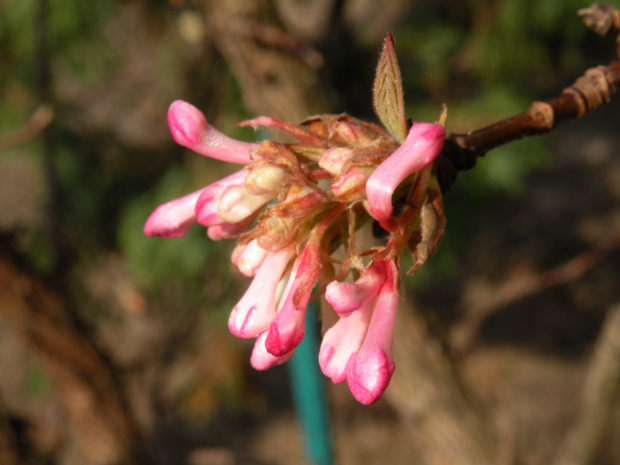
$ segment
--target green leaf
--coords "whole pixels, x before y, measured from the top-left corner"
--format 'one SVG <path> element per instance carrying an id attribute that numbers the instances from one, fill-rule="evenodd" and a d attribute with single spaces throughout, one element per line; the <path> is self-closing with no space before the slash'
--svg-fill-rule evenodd
<path id="1" fill-rule="evenodd" d="M 407 133 L 407 126 L 404 111 L 404 105 L 402 83 L 401 75 L 394 49 L 394 38 L 391 33 L 384 40 L 384 47 L 378 64 L 374 83 L 373 94 L 373 102 L 375 111 L 379 119 L 390 133 L 401 143 L 405 140 Z"/>

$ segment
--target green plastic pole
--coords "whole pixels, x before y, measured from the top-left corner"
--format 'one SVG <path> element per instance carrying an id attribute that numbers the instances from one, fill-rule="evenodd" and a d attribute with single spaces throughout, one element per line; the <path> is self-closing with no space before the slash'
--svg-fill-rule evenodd
<path id="1" fill-rule="evenodd" d="M 297 348 L 296 352 L 288 364 L 290 373 L 293 396 L 297 418 L 303 433 L 306 453 L 312 465 L 333 465 L 333 452 L 330 427 L 329 411 L 327 403 L 323 376 L 318 365 L 318 357 L 320 342 L 320 331 L 317 316 L 317 300 L 308 305 L 306 316 L 306 331 L 304 339 Z"/>

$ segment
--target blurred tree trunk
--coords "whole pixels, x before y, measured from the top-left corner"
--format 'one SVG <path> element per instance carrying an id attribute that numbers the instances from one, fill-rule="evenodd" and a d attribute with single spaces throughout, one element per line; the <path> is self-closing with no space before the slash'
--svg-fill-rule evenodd
<path id="1" fill-rule="evenodd" d="M 620 304 L 616 304 L 609 310 L 602 329 L 595 347 L 582 395 L 578 415 L 568 431 L 565 440 L 558 450 L 553 465 L 593 465 L 603 462 L 605 449 L 609 441 L 610 434 L 613 429 L 614 414 L 620 401 Z"/>
<path id="2" fill-rule="evenodd" d="M 488 465 L 497 463 L 497 451 L 493 430 L 485 420 L 482 414 L 466 393 L 443 346 L 440 338 L 433 334 L 422 313 L 408 308 L 400 308 L 395 332 L 393 352 L 397 369 L 385 396 L 403 418 L 405 424 L 411 432 L 414 444 L 419 449 L 425 465 Z"/>
<path id="3" fill-rule="evenodd" d="M 315 68 L 321 65 L 322 59 L 318 53 L 281 28 L 271 2 L 263 0 L 204 0 L 202 4 L 210 37 L 227 62 L 239 84 L 244 102 L 247 108 L 257 115 L 267 115 L 287 121 L 298 123 L 309 115 L 326 112 L 327 106 L 324 91 L 321 87 Z"/>

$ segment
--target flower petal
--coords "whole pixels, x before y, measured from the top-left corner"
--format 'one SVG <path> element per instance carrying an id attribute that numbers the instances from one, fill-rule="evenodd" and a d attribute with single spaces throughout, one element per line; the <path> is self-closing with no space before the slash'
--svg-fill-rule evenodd
<path id="1" fill-rule="evenodd" d="M 198 223 L 204 226 L 208 227 L 222 224 L 226 222 L 219 214 L 218 209 L 219 202 L 222 195 L 228 186 L 243 186 L 247 172 L 244 170 L 240 170 L 207 186 L 198 198 L 195 205 L 195 212 Z"/>
<path id="2" fill-rule="evenodd" d="M 340 316 L 346 316 L 362 307 L 366 301 L 375 296 L 385 280 L 385 262 L 382 260 L 376 260 L 368 267 L 354 284 L 334 281 L 326 287 L 325 294 L 326 299 Z"/>
<path id="3" fill-rule="evenodd" d="M 331 327 L 325 334 L 322 341 L 319 354 L 319 363 L 322 371 L 326 376 L 330 377 L 333 383 L 339 383 L 346 380 L 349 371 L 364 341 L 372 313 L 374 303 L 372 299 L 365 302 L 361 308 L 346 318 L 342 318 Z"/>
<path id="4" fill-rule="evenodd" d="M 393 211 L 392 196 L 397 186 L 410 175 L 423 169 L 435 160 L 442 148 L 445 136 L 445 130 L 441 125 L 430 123 L 417 123 L 412 126 L 406 139 L 401 146 L 382 162 L 370 176 L 366 184 L 366 196 L 368 200 L 372 216 L 379 221 L 385 221 L 391 217 Z"/>
<path id="5" fill-rule="evenodd" d="M 362 347 L 357 356 L 347 376 L 347 380 L 350 391 L 359 402 L 366 405 L 376 402 L 388 386 L 395 367 L 392 355 L 392 344 L 398 304 L 398 266 L 392 261 L 387 261 L 387 278 L 377 295 L 367 334 Z"/>
<path id="6" fill-rule="evenodd" d="M 251 277 L 255 275 L 267 256 L 270 252 L 262 248 L 258 244 L 257 239 L 253 239 L 248 243 L 239 244 L 233 251 L 231 258 L 231 262 L 235 265 L 244 276 Z"/>
<path id="7" fill-rule="evenodd" d="M 218 204 L 218 212 L 221 218 L 228 223 L 237 223 L 247 218 L 260 209 L 276 197 L 277 193 L 269 193 L 261 195 L 255 195 L 251 194 L 242 186 L 235 186 L 231 185 L 226 187 L 221 194 Z"/>
<path id="8" fill-rule="evenodd" d="M 255 343 L 250 359 L 251 366 L 255 369 L 260 371 L 268 369 L 285 362 L 294 355 L 294 350 L 282 356 L 275 356 L 268 352 L 265 347 L 265 341 L 267 336 L 267 332 L 263 332 L 258 337 Z"/>
<path id="9" fill-rule="evenodd" d="M 176 142 L 200 154 L 216 159 L 233 163 L 246 164 L 251 162 L 250 151 L 256 148 L 258 144 L 239 141 L 228 137 L 211 126 L 207 121 L 203 113 L 192 105 L 184 101 L 178 100 L 171 104 L 168 111 L 168 121 L 171 132 Z"/>
<path id="10" fill-rule="evenodd" d="M 318 244 L 311 241 L 306 246 L 294 263 L 289 281 L 278 306 L 277 315 L 270 327 L 265 344 L 268 352 L 277 356 L 281 356 L 295 349 L 304 337 L 305 331 L 305 314 L 312 289 L 318 278 L 322 263 Z"/>
<path id="11" fill-rule="evenodd" d="M 277 286 L 287 265 L 294 253 L 294 247 L 290 247 L 269 253 L 263 262 L 252 282 L 244 295 L 233 309 L 228 321 L 229 329 L 235 336 L 246 338 L 256 337 L 262 332 L 268 329 L 276 316 L 276 310 L 275 306 Z"/>
<path id="12" fill-rule="evenodd" d="M 160 205 L 151 213 L 145 224 L 143 231 L 146 236 L 150 237 L 154 236 L 169 237 L 183 237 L 196 221 L 195 211 L 195 205 L 204 188 L 192 193 Z"/>

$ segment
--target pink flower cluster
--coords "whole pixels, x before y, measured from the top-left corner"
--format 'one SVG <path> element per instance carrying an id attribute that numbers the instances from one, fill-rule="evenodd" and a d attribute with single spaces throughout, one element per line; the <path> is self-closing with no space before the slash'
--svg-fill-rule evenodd
<path id="1" fill-rule="evenodd" d="M 445 133 L 441 124 L 417 123 L 412 126 L 404 143 L 400 145 L 382 128 L 344 115 L 328 115 L 311 118 L 298 126 L 265 117 L 239 123 L 248 126 L 265 126 L 283 131 L 293 136 L 299 142 L 284 144 L 267 141 L 257 144 L 233 140 L 213 128 L 198 109 L 183 101 L 175 101 L 168 111 L 169 126 L 176 142 L 200 154 L 220 160 L 244 165 L 243 169 L 197 191 L 159 206 L 149 217 L 143 230 L 147 236 L 179 237 L 184 235 L 195 222 L 205 226 L 210 239 L 238 238 L 231 260 L 241 273 L 254 279 L 230 314 L 229 329 L 235 336 L 256 339 L 250 361 L 254 368 L 264 370 L 289 359 L 304 336 L 305 311 L 309 301 L 322 293 L 340 318 L 324 335 L 319 356 L 320 369 L 335 383 L 346 381 L 355 398 L 363 404 L 374 403 L 387 388 L 394 370 L 392 342 L 400 289 L 399 256 L 420 234 L 411 218 L 419 215 L 420 199 L 424 195 L 434 160 L 442 149 Z M 361 217 L 370 213 L 390 234 L 386 245 L 361 252 L 356 251 L 353 234 Z M 395 208 L 392 197 L 400 184 L 413 175 L 411 185 L 417 186 L 406 203 Z M 338 242 L 347 246 L 347 257 L 341 265 L 329 256 Z M 353 282 L 343 282 L 352 272 L 358 278 Z"/>

